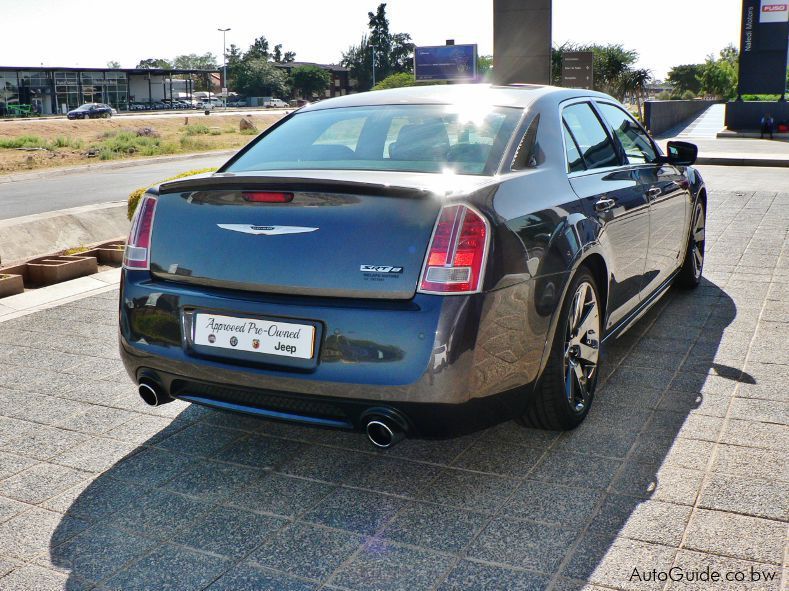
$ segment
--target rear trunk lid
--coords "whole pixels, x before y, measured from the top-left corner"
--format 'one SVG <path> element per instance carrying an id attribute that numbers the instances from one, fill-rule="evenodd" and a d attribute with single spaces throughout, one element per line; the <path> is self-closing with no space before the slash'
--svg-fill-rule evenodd
<path id="1" fill-rule="evenodd" d="M 481 183 L 480 177 L 454 177 L 450 187 L 439 182 L 441 175 L 369 172 L 349 173 L 299 171 L 292 175 L 278 172 L 272 176 L 220 174 L 162 184 L 154 218 L 151 248 L 151 272 L 158 278 L 200 285 L 262 292 L 314 296 L 409 299 L 415 294 L 423 261 L 444 195 L 467 191 Z M 292 201 L 285 203 L 250 202 L 248 192 L 292 192 Z"/>

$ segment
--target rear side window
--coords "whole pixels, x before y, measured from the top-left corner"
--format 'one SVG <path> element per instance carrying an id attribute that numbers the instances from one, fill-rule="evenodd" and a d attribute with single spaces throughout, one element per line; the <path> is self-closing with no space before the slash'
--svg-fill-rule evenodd
<path id="1" fill-rule="evenodd" d="M 568 172 L 575 172 L 585 170 L 585 166 L 579 150 L 575 140 L 565 124 L 563 124 L 563 128 L 565 145 L 568 168 Z"/>
<path id="2" fill-rule="evenodd" d="M 601 122 L 591 107 L 589 103 L 580 103 L 566 107 L 563 111 L 563 117 L 564 123 L 573 138 L 587 169 L 592 169 L 616 166 L 620 164 L 613 142 L 605 130 Z"/>
<path id="3" fill-rule="evenodd" d="M 630 115 L 615 105 L 604 103 L 598 103 L 599 109 L 610 125 L 623 148 L 630 164 L 639 164 L 656 162 L 656 152 L 649 138 Z"/>

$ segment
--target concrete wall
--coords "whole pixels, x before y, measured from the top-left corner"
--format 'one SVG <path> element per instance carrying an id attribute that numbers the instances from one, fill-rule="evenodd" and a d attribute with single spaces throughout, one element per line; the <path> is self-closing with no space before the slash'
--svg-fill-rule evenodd
<path id="1" fill-rule="evenodd" d="M 709 100 L 671 100 L 667 101 L 645 101 L 645 127 L 653 134 L 660 134 L 697 115 L 719 101 Z"/>
<path id="2" fill-rule="evenodd" d="M 552 0 L 493 0 L 494 46 L 494 60 L 495 66 L 493 72 L 496 84 L 522 83 L 550 84 L 551 56 Z"/>
<path id="3" fill-rule="evenodd" d="M 726 109 L 725 122 L 728 129 L 732 131 L 759 131 L 761 119 L 765 114 L 770 113 L 775 121 L 776 128 L 779 123 L 789 124 L 789 102 L 764 102 L 760 101 L 748 102 L 743 101 L 739 102 L 727 102 Z"/>

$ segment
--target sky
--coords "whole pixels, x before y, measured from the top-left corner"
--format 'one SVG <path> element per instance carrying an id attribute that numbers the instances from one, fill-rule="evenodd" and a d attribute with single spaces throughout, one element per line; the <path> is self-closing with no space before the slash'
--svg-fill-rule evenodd
<path id="1" fill-rule="evenodd" d="M 226 40 L 246 49 L 254 38 L 264 34 L 271 44 L 282 43 L 285 50 L 294 50 L 298 60 L 335 64 L 349 45 L 356 44 L 367 29 L 367 12 L 375 9 L 379 0 L 288 0 L 281 2 L 254 0 L 208 1 L 134 0 L 130 1 L 100 0 L 0 0 L 0 66 L 34 66 L 105 67 L 108 61 L 119 61 L 122 67 L 134 67 L 140 59 L 210 52 L 222 56 L 222 34 L 215 29 L 231 27 Z M 648 68 L 661 80 L 673 65 L 702 62 L 709 53 L 716 53 L 729 43 L 739 44 L 741 0 L 663 0 L 656 2 L 609 0 L 554 0 L 553 43 L 574 42 L 620 43 L 640 54 L 638 66 Z M 492 54 L 492 0 L 391 0 L 386 4 L 392 32 L 409 32 L 417 45 L 436 45 L 453 38 L 458 43 L 476 43 L 480 54 Z"/>

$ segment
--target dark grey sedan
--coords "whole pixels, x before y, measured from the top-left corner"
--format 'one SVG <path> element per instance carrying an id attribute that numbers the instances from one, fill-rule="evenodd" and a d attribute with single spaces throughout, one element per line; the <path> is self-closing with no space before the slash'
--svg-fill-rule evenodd
<path id="1" fill-rule="evenodd" d="M 213 174 L 166 183 L 146 193 L 137 210 L 126 251 L 120 300 L 120 336 L 123 361 L 146 403 L 157 405 L 175 399 L 277 419 L 348 429 L 365 429 L 374 444 L 385 448 L 404 436 L 452 436 L 513 418 L 547 429 L 573 429 L 583 420 L 592 404 L 606 342 L 622 334 L 676 282 L 691 289 L 699 284 L 703 267 L 706 190 L 694 168 L 696 147 L 673 141 L 666 155 L 621 105 L 605 94 L 537 86 L 499 87 L 457 85 L 398 89 L 334 98 L 301 109 L 280 120 Z"/>

